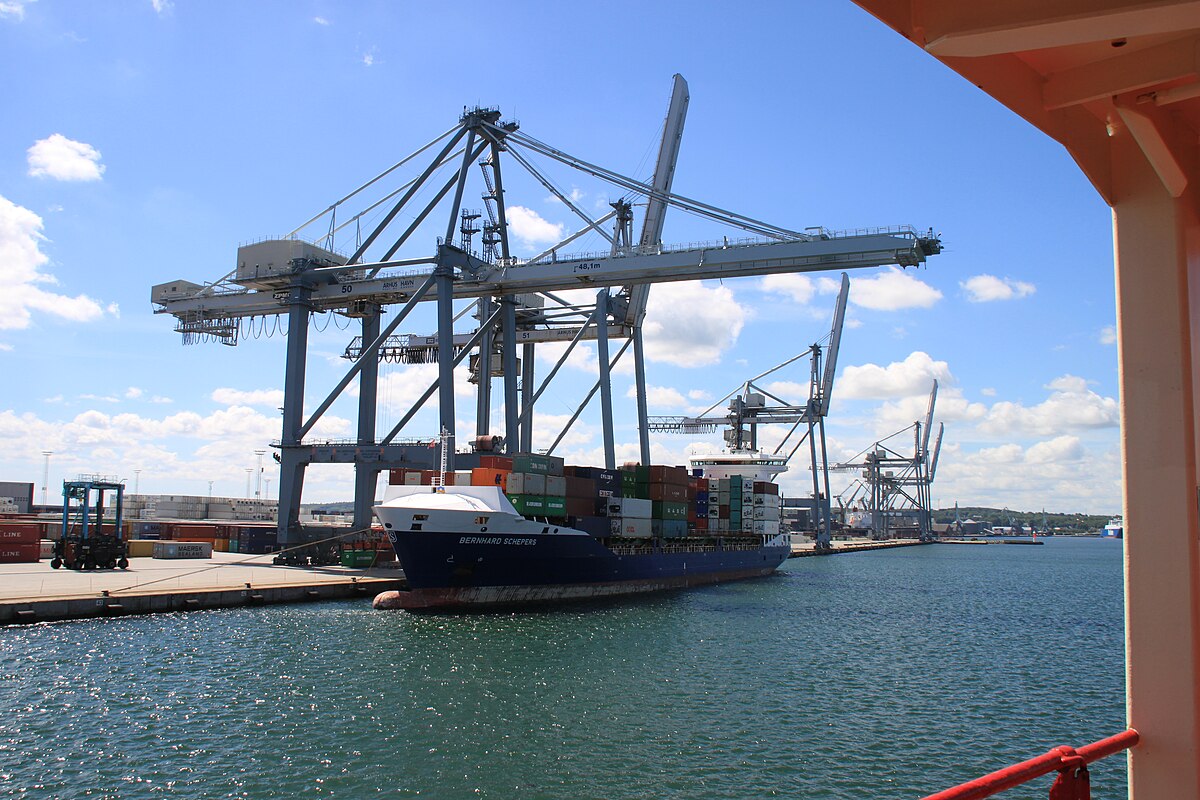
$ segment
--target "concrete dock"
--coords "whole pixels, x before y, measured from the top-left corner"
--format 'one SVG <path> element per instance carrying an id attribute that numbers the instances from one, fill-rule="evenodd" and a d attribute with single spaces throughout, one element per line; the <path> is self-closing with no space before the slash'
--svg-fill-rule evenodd
<path id="1" fill-rule="evenodd" d="M 209 559 L 131 559 L 128 570 L 77 571 L 51 568 L 49 560 L 24 564 L 0 564 L 0 624 L 23 623 L 291 602 L 302 602 L 359 597 L 369 600 L 380 592 L 404 587 L 402 570 L 381 568 L 359 569 L 340 567 L 292 567 L 272 565 L 272 555 L 254 556 L 217 552 Z"/>
<path id="2" fill-rule="evenodd" d="M 831 555 L 923 545 L 928 543 L 915 539 L 902 539 L 874 540 L 866 538 L 835 539 L 831 544 L 831 550 L 823 552 L 817 552 L 815 542 L 809 542 L 798 544 L 793 544 L 791 558 L 827 555 Z"/>

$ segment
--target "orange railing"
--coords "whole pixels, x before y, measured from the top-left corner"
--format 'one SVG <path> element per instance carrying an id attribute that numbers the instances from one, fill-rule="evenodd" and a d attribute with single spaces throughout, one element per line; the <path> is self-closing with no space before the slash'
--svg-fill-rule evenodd
<path id="1" fill-rule="evenodd" d="M 923 800 L 980 800 L 1056 771 L 1058 775 L 1049 792 L 1049 800 L 1091 800 L 1090 783 L 1087 764 L 1133 747 L 1138 743 L 1140 737 L 1136 730 L 1131 729 L 1077 749 L 1064 746 L 1056 747 L 1043 755 L 997 771 L 955 787 L 927 796 Z"/>

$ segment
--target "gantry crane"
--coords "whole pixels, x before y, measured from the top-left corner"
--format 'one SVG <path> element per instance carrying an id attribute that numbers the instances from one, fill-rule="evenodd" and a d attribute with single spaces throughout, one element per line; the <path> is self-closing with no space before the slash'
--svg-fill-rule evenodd
<path id="1" fill-rule="evenodd" d="M 771 454 L 778 457 L 802 424 L 807 428 L 780 464 L 780 472 L 805 442 L 809 442 L 818 550 L 831 548 L 832 524 L 828 513 L 821 513 L 830 491 L 824 422 L 829 410 L 838 354 L 850 287 L 849 276 L 843 273 L 827 347 L 818 341 L 803 352 L 748 380 L 697 416 L 657 416 L 648 418 L 648 431 L 693 434 L 713 433 L 720 427 L 726 427 L 723 440 L 730 451 L 757 454 L 759 450 L 758 425 L 763 424 L 792 424 L 790 428 Z M 810 360 L 808 399 L 802 404 L 790 403 L 769 391 L 757 382 L 807 356 Z M 717 415 L 711 413 L 728 400 L 727 414 Z"/>
<path id="2" fill-rule="evenodd" d="M 894 265 L 915 267 L 942 250 L 938 237 L 906 227 L 835 233 L 818 227 L 798 231 L 766 223 L 673 192 L 672 181 L 689 98 L 686 81 L 676 76 L 654 177 L 646 183 L 580 159 L 531 137 L 493 108 L 466 109 L 455 126 L 317 214 L 285 237 L 239 247 L 236 268 L 207 285 L 178 280 L 151 289 L 156 312 L 174 315 L 185 342 L 209 340 L 235 345 L 244 326 L 269 317 L 288 318 L 282 434 L 279 440 L 279 542 L 290 545 L 310 538 L 297 522 L 305 468 L 312 463 L 352 463 L 356 466 L 355 527 L 369 524 L 377 474 L 384 468 L 432 462 L 437 455 L 427 445 L 397 438 L 427 399 L 437 392 L 440 439 L 449 468 L 454 470 L 457 447 L 453 369 L 471 354 L 477 359 L 477 437 L 510 451 L 531 449 L 533 409 L 537 399 L 579 340 L 595 340 L 599 378 L 572 421 L 598 390 L 606 467 L 615 467 L 610 370 L 633 344 L 641 461 L 650 460 L 640 328 L 651 283 Z M 516 162 L 583 220 L 583 228 L 526 261 L 513 256 L 509 241 L 503 164 Z M 361 335 L 346 351 L 351 367 L 307 419 L 303 408 L 308 330 L 313 313 L 331 312 L 360 321 Z M 375 430 L 379 359 L 436 361 L 439 375 L 399 423 L 380 438 Z M 535 156 L 548 158 L 599 179 L 648 204 L 640 238 L 633 242 L 631 203 L 622 197 L 608 214 L 594 220 L 532 163 Z M 662 223 L 668 206 L 747 232 L 756 238 L 673 247 L 661 244 Z M 357 439 L 347 442 L 315 442 L 308 438 L 314 426 L 355 378 L 359 383 Z M 398 254 L 447 196 L 452 197 L 447 224 L 431 255 L 400 259 Z M 420 174 L 347 218 L 350 203 L 426 151 L 437 151 Z M 394 336 L 400 324 L 423 301 L 437 302 L 437 332 L 432 337 Z M 538 389 L 534 385 L 534 345 L 565 340 L 571 344 Z M 483 171 L 485 215 L 462 214 L 464 192 L 473 161 Z M 504 380 L 504 439 L 490 436 L 490 390 L 493 376 Z M 560 249 L 593 231 L 609 242 L 607 252 L 562 257 Z M 455 334 L 454 300 L 474 299 L 478 326 L 469 334 Z M 573 304 L 554 295 L 569 288 L 595 291 L 595 303 Z M 299 234 L 324 219 L 326 234 L 307 241 Z M 362 222 L 390 205 L 380 221 L 363 237 Z M 338 236 L 354 238 L 349 256 L 337 250 Z M 389 305 L 399 309 L 386 327 L 380 317 Z M 412 201 L 424 190 L 434 195 L 423 207 Z M 627 340 L 615 357 L 609 354 L 612 339 Z M 402 229 L 392 244 L 382 236 L 394 226 Z M 473 250 L 474 234 L 481 232 L 482 252 Z"/>
<path id="3" fill-rule="evenodd" d="M 939 382 L 934 379 L 925 418 L 873 444 L 850 460 L 830 467 L 832 471 L 853 471 L 860 474 L 849 487 L 849 494 L 843 501 L 843 508 L 861 502 L 871 517 L 871 533 L 873 538 L 887 538 L 894 527 L 890 521 L 897 516 L 915 515 L 920 538 L 924 541 L 932 540 L 931 489 L 936 473 L 944 431 L 944 423 L 939 423 L 938 434 L 931 452 L 929 444 Z M 913 435 L 913 455 L 903 454 L 885 443 L 910 431 Z"/>

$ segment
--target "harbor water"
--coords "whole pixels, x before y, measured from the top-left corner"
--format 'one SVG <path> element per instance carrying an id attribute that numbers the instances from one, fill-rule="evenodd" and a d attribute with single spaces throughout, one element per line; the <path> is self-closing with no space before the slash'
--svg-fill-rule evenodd
<path id="1" fill-rule="evenodd" d="M 514 613 L 418 615 L 372 611 L 369 600 L 9 627 L 0 631 L 0 797 L 81 798 L 489 797 L 494 798 L 916 798 L 1064 744 L 1082 745 L 1124 729 L 1121 543 L 1113 540 L 1053 538 L 1040 547 L 941 545 L 792 560 L 768 578 L 637 599 Z M 1119 755 L 1092 766 L 1093 797 L 1125 797 L 1125 760 Z M 1046 797 L 1049 777 L 1003 795 L 1006 800 Z"/>

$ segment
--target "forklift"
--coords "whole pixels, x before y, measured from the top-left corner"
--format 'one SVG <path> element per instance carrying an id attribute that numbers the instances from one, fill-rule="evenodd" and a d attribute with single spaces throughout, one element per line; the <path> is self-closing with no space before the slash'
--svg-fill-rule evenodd
<path id="1" fill-rule="evenodd" d="M 127 547 L 122 534 L 123 483 L 98 479 L 83 479 L 75 481 L 63 481 L 63 508 L 61 537 L 55 544 L 51 567 L 84 570 L 128 568 Z M 104 527 L 105 492 L 115 492 L 115 524 L 107 532 Z M 72 507 L 72 500 L 79 502 Z"/>

